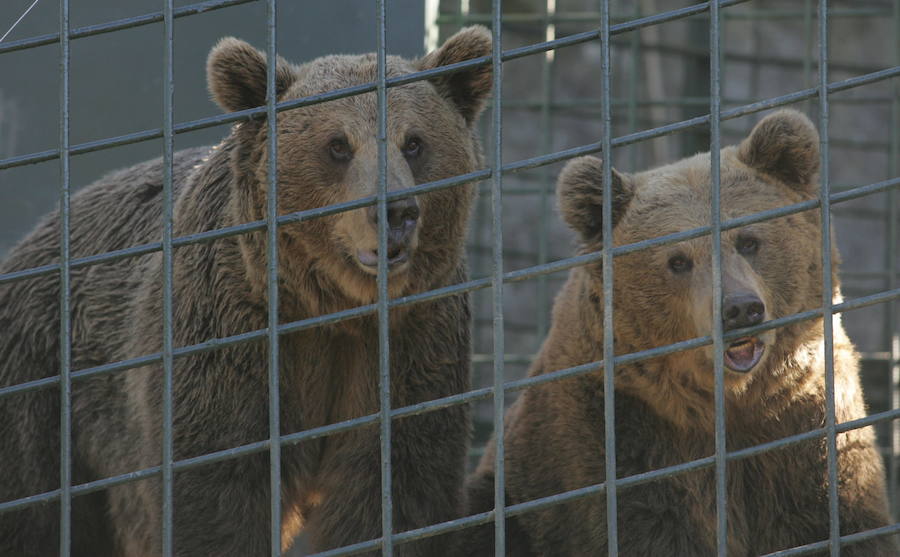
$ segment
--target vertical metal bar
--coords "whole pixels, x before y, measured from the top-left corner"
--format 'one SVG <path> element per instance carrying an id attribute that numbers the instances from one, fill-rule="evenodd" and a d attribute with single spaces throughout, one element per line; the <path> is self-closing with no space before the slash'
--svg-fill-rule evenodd
<path id="1" fill-rule="evenodd" d="M 604 404 L 605 470 L 608 556 L 613 557 L 618 555 L 616 460 L 615 403 L 614 329 L 613 308 L 613 259 L 611 250 L 613 245 L 612 206 L 613 195 L 612 188 L 612 170 L 613 160 L 611 143 L 610 44 L 610 25 L 609 0 L 602 0 L 600 8 L 601 72 L 601 145 L 604 158 L 602 182 L 602 213 L 601 217 L 603 230 L 602 274 L 603 286 L 604 316 L 603 360 L 604 364 Z"/>
<path id="2" fill-rule="evenodd" d="M 886 323 L 890 348 L 889 374 L 890 384 L 891 408 L 900 408 L 900 320 L 898 320 L 898 305 L 896 301 L 888 302 Z M 897 284 L 898 250 L 897 242 L 898 228 L 898 199 L 896 189 L 890 189 L 888 193 L 887 234 L 885 267 L 887 272 L 887 290 L 895 289 Z M 888 176 L 897 176 L 900 157 L 900 83 L 894 79 L 891 103 L 891 131 L 889 151 Z M 889 497 L 892 513 L 896 517 L 900 511 L 900 499 L 898 495 L 898 457 L 900 453 L 900 421 L 893 419 L 890 423 L 891 441 L 891 449 L 889 463 Z M 893 7 L 894 39 L 894 64 L 900 66 L 900 0 L 894 0 Z"/>
<path id="3" fill-rule="evenodd" d="M 716 490 L 716 525 L 717 555 L 724 557 L 727 553 L 727 531 L 728 527 L 726 446 L 724 382 L 724 351 L 722 311 L 723 298 L 721 248 L 720 171 L 720 116 L 721 94 L 720 53 L 720 17 L 718 1 L 710 2 L 710 33 L 709 37 L 710 53 L 710 153 L 712 248 L 713 305 L 712 322 L 715 387 L 715 460 Z"/>
<path id="4" fill-rule="evenodd" d="M 540 120 L 542 138 L 541 145 L 541 153 L 548 153 L 552 151 L 553 143 L 551 106 L 553 99 L 553 74 L 555 55 L 555 50 L 550 50 L 545 53 L 542 66 L 542 90 Z M 537 231 L 538 265 L 546 263 L 548 259 L 549 228 L 548 224 L 549 200 L 547 184 L 551 183 L 551 176 L 548 167 L 543 167 L 540 172 L 539 207 L 540 222 Z M 546 336 L 548 325 L 548 315 L 547 310 L 549 293 L 547 275 L 540 275 L 537 280 L 537 302 L 536 306 L 537 338 L 542 339 Z M 556 37 L 556 28 L 552 18 L 556 15 L 556 0 L 545 0 L 545 41 L 553 41 Z"/>
<path id="5" fill-rule="evenodd" d="M 174 143 L 173 125 L 174 97 L 174 45 L 173 0 L 164 0 L 164 59 L 163 124 L 163 220 L 162 224 L 163 294 L 162 306 L 163 328 L 163 348 L 162 353 L 163 375 L 163 395 L 162 485 L 162 549 L 164 557 L 170 557 L 173 553 L 173 395 L 173 252 L 173 165 Z"/>
<path id="6" fill-rule="evenodd" d="M 60 188 L 59 192 L 60 216 L 60 331 L 60 492 L 60 556 L 66 557 L 70 556 L 71 542 L 71 378 L 70 294 L 70 175 L 69 130 L 70 126 L 69 99 L 70 39 L 69 0 L 60 0 L 59 23 L 60 40 L 59 63 L 60 78 L 59 91 L 59 112 Z"/>
<path id="7" fill-rule="evenodd" d="M 502 73 L 502 0 L 492 0 L 492 46 L 493 102 L 492 114 L 494 139 L 493 144 L 491 201 L 492 215 L 492 256 L 493 262 L 492 293 L 493 341 L 493 384 L 494 390 L 493 421 L 496 443 L 495 466 L 495 556 L 505 556 L 505 465 L 504 412 L 505 401 L 504 380 L 504 357 L 505 349 L 503 303 L 503 252 L 502 217 Z"/>
<path id="8" fill-rule="evenodd" d="M 828 11 L 827 0 L 818 0 L 819 43 L 818 58 L 819 82 L 818 86 L 820 149 L 820 190 L 822 261 L 822 294 L 826 399 L 826 433 L 829 515 L 830 556 L 836 557 L 840 555 L 839 503 L 838 497 L 835 394 L 833 352 L 833 316 L 831 311 L 833 300 L 830 206 L 829 137 L 828 70 Z"/>
<path id="9" fill-rule="evenodd" d="M 377 61 L 377 124 L 378 176 L 377 192 L 378 238 L 377 283 L 378 292 L 377 305 L 379 352 L 380 397 L 381 469 L 382 551 L 383 556 L 391 556 L 393 552 L 392 483 L 391 460 L 391 424 L 389 318 L 388 303 L 389 299 L 387 257 L 388 250 L 387 243 L 387 121 L 386 56 L 386 15 L 385 0 L 377 0 L 376 7 L 377 28 L 376 39 Z"/>
<path id="10" fill-rule="evenodd" d="M 273 557 L 281 556 L 281 467 L 279 361 L 279 338 L 277 328 L 279 320 L 278 263 L 278 230 L 277 226 L 278 204 L 278 186 L 277 161 L 278 157 L 277 116 L 275 109 L 277 98 L 276 80 L 277 70 L 277 58 L 276 29 L 277 23 L 276 0 L 267 0 L 267 74 L 266 113 L 268 158 L 267 163 L 267 277 L 268 319 L 267 335 L 269 360 L 268 366 L 269 422 L 270 441 L 269 446 L 270 472 L 270 550 Z"/>

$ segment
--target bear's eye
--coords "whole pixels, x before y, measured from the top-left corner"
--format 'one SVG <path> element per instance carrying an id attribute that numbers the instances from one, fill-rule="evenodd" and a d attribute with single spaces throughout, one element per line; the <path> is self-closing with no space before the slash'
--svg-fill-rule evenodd
<path id="1" fill-rule="evenodd" d="M 693 266 L 692 260 L 683 254 L 679 254 L 671 257 L 668 262 L 668 266 L 672 272 L 678 274 L 687 272 L 691 270 Z"/>
<path id="2" fill-rule="evenodd" d="M 349 144 L 345 138 L 335 138 L 329 144 L 329 151 L 331 156 L 334 160 L 343 162 L 349 160 L 352 156 L 352 151 Z"/>
<path id="3" fill-rule="evenodd" d="M 421 153 L 423 148 L 421 140 L 416 136 L 408 138 L 403 148 L 404 157 L 405 156 L 408 158 L 413 158 L 418 157 Z"/>
<path id="4" fill-rule="evenodd" d="M 747 236 L 745 237 L 739 237 L 737 241 L 736 248 L 739 253 L 743 255 L 755 255 L 759 249 L 759 240 L 754 237 Z"/>

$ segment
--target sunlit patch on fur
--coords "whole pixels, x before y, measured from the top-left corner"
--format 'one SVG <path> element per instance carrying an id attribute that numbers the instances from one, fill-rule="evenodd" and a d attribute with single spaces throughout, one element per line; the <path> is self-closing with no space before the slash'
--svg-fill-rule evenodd
<path id="1" fill-rule="evenodd" d="M 283 552 L 289 550 L 294 540 L 300 532 L 303 526 L 303 517 L 298 505 L 284 511 L 282 517 L 281 544 L 281 548 Z M 319 495 L 319 502 L 321 502 L 321 495 Z"/>

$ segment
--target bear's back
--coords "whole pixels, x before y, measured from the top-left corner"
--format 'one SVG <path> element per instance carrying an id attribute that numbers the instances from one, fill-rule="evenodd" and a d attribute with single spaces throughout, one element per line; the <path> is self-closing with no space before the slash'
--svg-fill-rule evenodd
<path id="1" fill-rule="evenodd" d="M 84 258 L 161 241 L 162 234 L 163 160 L 158 158 L 112 173 L 72 196 L 70 203 L 70 259 Z M 60 298 L 60 271 L 52 270 L 48 273 L 0 284 L 0 332 L 20 339 L 0 345 L 0 387 L 56 374 L 58 370 Z M 118 338 L 128 324 L 123 322 L 124 310 L 140 279 L 136 272 L 148 258 L 159 257 L 159 252 L 149 255 L 131 256 L 100 263 L 70 268 L 71 327 L 73 359 L 72 369 L 112 362 L 117 354 Z M 60 263 L 60 215 L 57 209 L 48 215 L 14 248 L 0 265 L 0 275 Z M 181 189 L 193 169 L 209 151 L 208 146 L 177 152 L 173 167 L 173 185 L 176 193 Z M 32 360 L 32 365 L 23 365 L 26 358 Z"/>

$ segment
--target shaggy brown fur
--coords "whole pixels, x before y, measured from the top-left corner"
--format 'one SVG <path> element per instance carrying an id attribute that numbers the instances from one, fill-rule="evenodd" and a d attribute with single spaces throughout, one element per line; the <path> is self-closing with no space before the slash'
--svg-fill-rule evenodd
<path id="1" fill-rule="evenodd" d="M 705 347 L 615 368 L 616 477 L 624 477 L 714 455 L 714 411 L 712 347 Z M 604 420 L 602 372 L 528 389 L 508 411 L 505 431 L 507 503 L 515 504 L 605 481 Z M 728 554 L 750 556 L 826 539 L 829 525 L 825 441 L 821 438 L 728 463 Z M 732 451 L 822 427 L 825 419 L 823 324 L 819 318 L 760 334 L 765 352 L 748 373 L 725 370 L 727 446 Z M 709 236 L 617 257 L 614 263 L 615 353 L 626 354 L 711 333 L 711 241 Z M 748 292 L 765 304 L 764 318 L 771 320 L 822 305 L 821 244 L 818 209 L 722 232 L 722 262 L 725 297 Z M 765 118 L 741 145 L 721 150 L 722 215 L 725 220 L 817 197 L 818 154 L 816 131 L 808 119 L 795 111 L 782 111 Z M 714 470 L 708 468 L 618 491 L 618 548 L 623 556 L 714 556 L 716 515 Z M 614 245 L 622 245 L 709 224 L 709 154 L 702 154 L 664 167 L 633 175 L 613 173 Z M 600 267 L 596 264 L 574 269 L 555 303 L 552 329 L 530 373 L 534 376 L 602 359 L 603 299 Z M 513 555 L 605 555 L 607 548 L 605 498 L 600 494 L 511 518 L 508 539 Z M 888 524 L 882 465 L 870 427 L 838 435 L 840 526 L 843 535 Z M 589 157 L 573 160 L 559 176 L 558 194 L 562 215 L 580 236 L 583 252 L 600 250 L 601 161 Z M 857 372 L 858 358 L 837 317 L 833 320 L 837 421 L 844 422 L 866 415 Z M 493 445 L 470 480 L 471 512 L 493 509 Z M 845 547 L 842 556 L 897 556 L 894 540 L 880 538 Z M 492 528 L 483 526 L 476 535 L 468 534 L 472 555 L 492 555 Z"/>
<path id="2" fill-rule="evenodd" d="M 284 547 L 302 527 L 313 549 L 322 550 L 381 536 L 379 429 L 370 426 L 282 448 Z M 375 92 L 278 114 L 279 212 L 283 214 L 347 201 L 375 194 L 377 169 Z M 378 347 L 376 319 L 372 316 L 280 335 L 281 434 L 287 434 L 366 415 L 378 411 Z M 182 459 L 268 439 L 267 342 L 260 339 L 175 359 L 174 367 L 174 457 Z M 388 182 L 392 190 L 473 171 L 483 163 L 473 126 L 491 86 L 489 66 L 388 90 Z M 280 322 L 289 322 L 372 303 L 377 297 L 371 258 L 377 238 L 374 209 L 361 209 L 279 228 Z M 72 399 L 73 480 L 76 485 L 161 464 L 162 367 L 155 365 L 74 381 Z M 265 232 L 259 232 L 176 248 L 174 255 L 174 343 L 177 348 L 267 327 Z M 162 348 L 162 255 L 158 253 L 72 269 L 72 370 L 158 353 Z M 174 473 L 174 530 L 176 555 L 269 555 L 269 456 L 263 452 Z M 267 141 L 265 121 L 239 123 L 219 146 L 178 152 L 174 161 L 176 237 L 265 218 Z M 464 463 L 470 425 L 466 409 L 457 407 L 393 421 L 392 435 L 394 531 L 399 532 L 454 518 L 464 509 Z M 466 391 L 469 384 L 469 301 L 464 295 L 392 310 L 390 338 L 392 405 L 398 407 Z M 389 204 L 390 292 L 397 297 L 465 280 L 463 245 L 474 187 L 470 184 Z M 157 159 L 108 176 L 72 198 L 71 251 L 76 258 L 161 240 L 162 163 Z M 51 491 L 59 487 L 59 389 L 51 388 L 0 398 L 0 502 Z M 162 501 L 158 476 L 74 498 L 72 520 L 74 555 L 152 556 L 160 554 Z M 0 285 L 0 387 L 56 375 L 59 370 L 59 279 L 55 274 Z M 224 39 L 211 51 L 208 67 L 209 88 L 220 107 L 231 112 L 264 103 L 266 60 L 260 52 L 235 39 Z M 279 60 L 277 85 L 279 100 L 304 97 L 375 80 L 375 56 L 327 56 L 297 67 Z M 54 502 L 0 515 L 0 555 L 54 555 L 58 549 L 59 505 Z M 457 33 L 437 52 L 416 61 L 388 57 L 388 75 L 394 76 L 489 54 L 490 34 L 475 26 Z M 0 274 L 58 262 L 59 219 L 53 213 L 0 264 Z M 447 544 L 434 538 L 396 548 L 400 555 L 434 555 Z"/>

